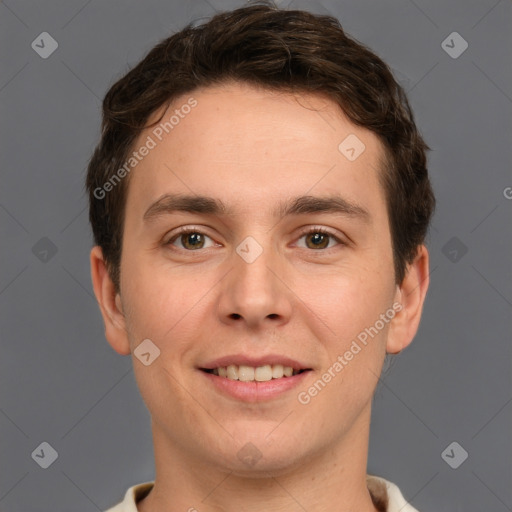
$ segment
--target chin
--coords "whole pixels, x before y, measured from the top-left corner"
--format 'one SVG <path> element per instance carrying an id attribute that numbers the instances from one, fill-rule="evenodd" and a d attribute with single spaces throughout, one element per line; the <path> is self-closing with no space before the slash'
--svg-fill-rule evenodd
<path id="1" fill-rule="evenodd" d="M 240 460 L 237 453 L 229 466 L 230 471 L 237 476 L 251 478 L 265 478 L 282 476 L 292 471 L 301 464 L 301 457 L 296 454 L 290 455 L 289 450 L 287 454 L 278 453 L 274 453 L 270 450 L 266 450 L 265 455 L 261 454 L 253 458 L 253 455 L 246 456 L 244 460 Z"/>
<path id="2" fill-rule="evenodd" d="M 284 431 L 282 436 L 271 437 L 267 435 L 271 430 L 266 429 L 261 435 L 234 436 L 232 445 L 219 447 L 225 453 L 216 460 L 223 460 L 225 466 L 236 475 L 241 476 L 261 477 L 276 476 L 284 474 L 301 465 L 305 456 L 301 449 L 306 448 L 294 440 L 295 436 L 287 435 Z M 226 448 L 230 449 L 227 453 Z"/>

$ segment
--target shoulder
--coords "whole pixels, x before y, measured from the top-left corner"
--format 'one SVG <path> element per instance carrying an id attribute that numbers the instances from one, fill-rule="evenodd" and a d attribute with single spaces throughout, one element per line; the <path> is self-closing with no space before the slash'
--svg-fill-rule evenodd
<path id="1" fill-rule="evenodd" d="M 147 495 L 154 485 L 154 481 L 149 481 L 138 484 L 132 486 L 128 488 L 124 496 L 123 500 L 113 507 L 104 512 L 138 512 L 137 508 L 136 503 L 142 499 Z"/>
<path id="2" fill-rule="evenodd" d="M 397 485 L 381 477 L 373 475 L 367 475 L 367 485 L 374 502 L 378 503 L 387 508 L 382 508 L 387 512 L 420 512 L 415 508 L 405 499 Z"/>

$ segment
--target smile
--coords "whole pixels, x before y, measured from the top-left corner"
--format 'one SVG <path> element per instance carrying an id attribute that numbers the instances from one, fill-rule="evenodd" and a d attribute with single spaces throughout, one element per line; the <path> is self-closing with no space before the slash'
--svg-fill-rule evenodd
<path id="1" fill-rule="evenodd" d="M 306 371 L 305 369 L 295 369 L 290 366 L 284 366 L 280 364 L 270 365 L 266 365 L 255 367 L 244 365 L 233 365 L 223 366 L 211 369 L 201 369 L 204 371 L 214 375 L 232 380 L 246 382 L 266 382 L 273 379 L 288 378 Z"/>
<path id="2" fill-rule="evenodd" d="M 200 368 L 199 373 L 209 381 L 206 387 L 207 393 L 213 392 L 214 394 L 236 399 L 237 401 L 250 402 L 266 402 L 281 397 L 286 397 L 286 393 L 296 388 L 304 387 L 304 379 L 314 372 L 309 369 L 293 370 L 293 368 L 280 365 L 267 365 L 256 367 L 229 365 L 225 367 L 217 367 L 213 369 Z M 219 375 L 225 371 L 225 376 Z"/>

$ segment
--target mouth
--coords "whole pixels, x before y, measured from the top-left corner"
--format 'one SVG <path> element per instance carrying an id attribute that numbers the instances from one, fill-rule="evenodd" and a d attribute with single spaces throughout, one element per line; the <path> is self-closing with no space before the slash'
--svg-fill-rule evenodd
<path id="1" fill-rule="evenodd" d="M 295 368 L 292 366 L 286 366 L 282 364 L 268 364 L 256 366 L 230 364 L 226 366 L 220 366 L 212 368 L 200 368 L 201 371 L 213 375 L 235 381 L 248 382 L 266 382 L 274 380 L 292 377 L 311 370 L 311 368 Z"/>
<path id="2" fill-rule="evenodd" d="M 288 398 L 292 390 L 304 384 L 310 374 L 314 373 L 314 368 L 308 364 L 283 355 L 275 354 L 270 354 L 255 356 L 240 353 L 224 356 L 201 364 L 196 367 L 197 371 L 204 376 L 211 385 L 207 389 L 214 394 L 218 394 L 246 402 L 261 402 Z"/>
<path id="3" fill-rule="evenodd" d="M 216 366 L 209 368 L 202 367 L 197 369 L 209 382 L 208 393 L 219 394 L 239 401 L 251 403 L 266 402 L 279 399 L 290 399 L 290 393 L 299 386 L 304 386 L 309 374 L 313 374 L 313 369 L 300 367 L 300 365 L 292 366 L 280 364 L 264 364 L 260 363 L 255 366 L 240 364 L 229 364 L 225 366 Z"/>

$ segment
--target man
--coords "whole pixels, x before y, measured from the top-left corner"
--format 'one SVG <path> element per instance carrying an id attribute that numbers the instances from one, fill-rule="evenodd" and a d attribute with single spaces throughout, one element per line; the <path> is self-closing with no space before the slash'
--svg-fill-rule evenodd
<path id="1" fill-rule="evenodd" d="M 407 99 L 385 64 L 368 49 L 347 36 L 334 18 L 278 9 L 263 2 L 218 15 L 202 26 L 188 27 L 157 45 L 135 68 L 111 87 L 104 100 L 102 138 L 90 161 L 87 179 L 91 219 L 96 245 L 91 252 L 92 279 L 110 345 L 121 355 L 132 355 L 137 384 L 151 415 L 156 469 L 155 481 L 129 487 L 123 500 L 110 512 L 200 511 L 414 511 L 395 484 L 366 472 L 372 397 L 386 356 L 407 348 L 417 331 L 428 286 L 428 252 L 423 243 L 435 202 L 426 167 L 426 145 L 417 130 Z"/>

